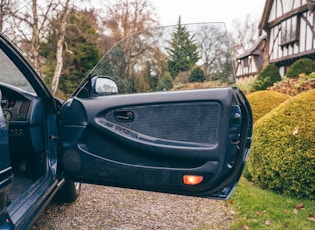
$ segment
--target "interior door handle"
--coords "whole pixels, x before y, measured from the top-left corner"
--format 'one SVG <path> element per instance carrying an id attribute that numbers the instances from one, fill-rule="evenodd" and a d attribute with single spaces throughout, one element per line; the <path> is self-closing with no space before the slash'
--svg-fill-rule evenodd
<path id="1" fill-rule="evenodd" d="M 134 121 L 134 113 L 131 111 L 115 111 L 114 114 L 115 120 L 121 122 L 130 122 Z"/>

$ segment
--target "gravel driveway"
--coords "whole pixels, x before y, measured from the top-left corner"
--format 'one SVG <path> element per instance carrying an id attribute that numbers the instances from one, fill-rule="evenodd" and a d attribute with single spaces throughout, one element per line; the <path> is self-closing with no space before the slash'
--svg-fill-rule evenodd
<path id="1" fill-rule="evenodd" d="M 164 229 L 228 229 L 229 224 L 232 219 L 232 211 L 230 211 L 225 202 L 206 199 L 189 197 L 157 193 L 132 190 L 92 185 L 83 184 L 80 197 L 75 203 L 62 205 L 61 204 L 51 203 L 34 225 L 32 229 L 94 229 L 131 230 Z"/>

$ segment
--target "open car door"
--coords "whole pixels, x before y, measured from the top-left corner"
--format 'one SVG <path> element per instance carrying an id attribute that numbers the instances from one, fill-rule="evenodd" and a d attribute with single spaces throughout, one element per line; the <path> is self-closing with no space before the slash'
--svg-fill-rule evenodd
<path id="1" fill-rule="evenodd" d="M 176 37 L 178 26 L 145 31 L 128 37 L 114 46 L 103 58 L 93 70 L 70 99 L 65 102 L 60 112 L 60 154 L 59 159 L 67 179 L 83 182 L 179 194 L 224 199 L 228 197 L 240 178 L 250 147 L 252 131 L 252 116 L 250 107 L 244 95 L 233 84 L 233 68 L 228 46 L 224 24 L 203 24 L 182 26 L 198 49 L 200 59 L 196 64 L 206 72 L 211 83 L 225 87 L 198 90 L 168 91 L 164 88 L 153 87 L 148 80 L 148 89 L 144 90 L 136 83 L 144 78 L 145 68 L 150 64 L 151 68 L 149 77 L 156 77 L 159 82 L 163 82 L 163 68 L 157 63 L 162 62 L 167 63 L 172 53 L 170 46 Z M 212 56 L 214 65 L 207 67 L 209 63 L 204 55 Z M 114 85 L 108 76 L 116 80 L 120 91 L 119 95 Z M 211 53 L 205 50 L 212 47 L 217 49 Z M 138 92 L 157 90 L 159 92 L 142 93 Z M 173 83 L 178 79 L 175 75 Z M 130 94 L 136 90 L 137 94 Z"/>

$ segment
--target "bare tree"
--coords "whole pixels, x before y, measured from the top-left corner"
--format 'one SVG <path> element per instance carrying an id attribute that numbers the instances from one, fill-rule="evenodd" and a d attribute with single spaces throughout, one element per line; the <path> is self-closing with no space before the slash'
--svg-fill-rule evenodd
<path id="1" fill-rule="evenodd" d="M 103 20 L 103 24 L 105 28 L 104 33 L 108 33 L 114 40 L 114 42 L 117 42 L 128 35 L 141 31 L 145 29 L 154 27 L 158 26 L 158 23 L 155 11 L 151 4 L 148 0 L 118 0 L 115 4 L 107 6 L 106 9 L 105 16 Z"/>
<path id="2" fill-rule="evenodd" d="M 10 14 L 11 1 L 9 0 L 0 0 L 0 32 L 4 33 L 4 26 L 6 19 Z"/>
<path id="3" fill-rule="evenodd" d="M 39 55 L 40 43 L 40 30 L 39 19 L 37 9 L 37 0 L 32 0 L 32 8 L 33 22 L 29 21 L 30 25 L 31 26 L 32 26 L 31 48 L 31 55 L 33 62 L 34 67 L 41 75 L 41 68 Z M 44 24 L 47 18 L 46 15 L 43 19 L 43 24 Z M 23 19 L 26 20 L 27 20 L 27 18 Z"/>
<path id="4" fill-rule="evenodd" d="M 5 34 L 13 43 L 16 39 L 16 35 L 15 31 L 16 27 L 14 25 L 14 16 L 13 12 L 16 10 L 19 5 L 19 4 L 18 0 L 0 0 L 0 32 Z"/>
<path id="5" fill-rule="evenodd" d="M 24 0 L 19 2 L 16 6 L 10 8 L 10 15 L 15 29 L 19 35 L 18 44 L 24 52 L 26 56 L 31 62 L 36 71 L 42 76 L 41 69 L 43 60 L 40 54 L 41 45 L 45 39 L 50 29 L 54 29 L 57 35 L 56 44 L 56 64 L 53 78 L 51 88 L 52 93 L 55 94 L 57 90 L 61 73 L 63 66 L 63 52 L 65 36 L 67 26 L 68 16 L 71 7 L 70 4 L 71 0 L 50 0 L 46 1 L 42 0 Z M 6 0 L 0 0 L 4 2 Z"/>
<path id="6" fill-rule="evenodd" d="M 25 0 L 23 1 L 19 1 L 15 8 L 11 8 L 11 14 L 14 27 L 14 31 L 15 29 L 19 35 L 19 42 L 21 47 L 25 52 L 26 56 L 31 62 L 36 71 L 41 75 L 41 68 L 40 45 L 40 41 L 44 38 L 46 30 L 51 14 L 56 7 L 58 3 L 54 0 L 44 1 L 39 0 L 35 0 L 29 1 Z"/>
<path id="7" fill-rule="evenodd" d="M 233 26 L 234 30 L 229 33 L 230 42 L 232 53 L 234 59 L 238 56 L 247 51 L 254 46 L 258 39 L 259 34 L 258 27 L 258 21 L 253 21 L 250 16 L 251 15 L 247 15 L 245 21 L 240 21 L 234 20 L 233 22 Z"/>
<path id="8" fill-rule="evenodd" d="M 212 80 L 220 73 L 224 73 L 228 76 L 228 63 L 232 64 L 232 59 L 226 54 L 230 53 L 227 33 L 225 29 L 219 24 L 207 25 L 201 27 L 197 32 L 195 37 L 198 43 L 203 68 L 205 75 L 208 80 Z"/>
<path id="9" fill-rule="evenodd" d="M 107 6 L 105 10 L 105 15 L 102 20 L 104 30 L 101 35 L 104 40 L 100 42 L 105 46 L 103 51 L 108 51 L 105 49 L 108 49 L 116 43 L 129 35 L 151 28 L 159 26 L 155 10 L 149 1 L 150 0 L 119 0 L 112 4 Z M 151 39 L 158 36 L 152 36 L 152 33 L 155 33 L 159 31 L 148 31 L 142 34 L 142 37 L 134 36 L 129 37 L 122 42 L 119 47 L 116 47 L 116 51 L 112 50 L 111 55 L 115 55 L 116 65 L 120 67 L 117 68 L 118 76 L 133 86 L 128 87 L 133 89 L 136 81 L 135 77 L 136 75 L 135 70 L 149 59 L 150 52 L 153 48 Z"/>

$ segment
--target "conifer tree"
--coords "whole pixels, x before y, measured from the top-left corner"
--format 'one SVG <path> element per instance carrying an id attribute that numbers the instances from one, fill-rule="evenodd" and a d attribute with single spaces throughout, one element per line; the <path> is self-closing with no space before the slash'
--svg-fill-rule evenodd
<path id="1" fill-rule="evenodd" d="M 172 77 L 175 78 L 179 73 L 191 70 L 195 63 L 201 58 L 198 51 L 198 47 L 194 40 L 194 35 L 191 36 L 189 32 L 185 26 L 181 24 L 181 17 L 179 17 L 178 23 L 175 31 L 172 35 L 171 41 L 169 41 L 170 47 L 167 48 L 167 52 L 169 57 L 168 62 L 168 69 Z"/>

